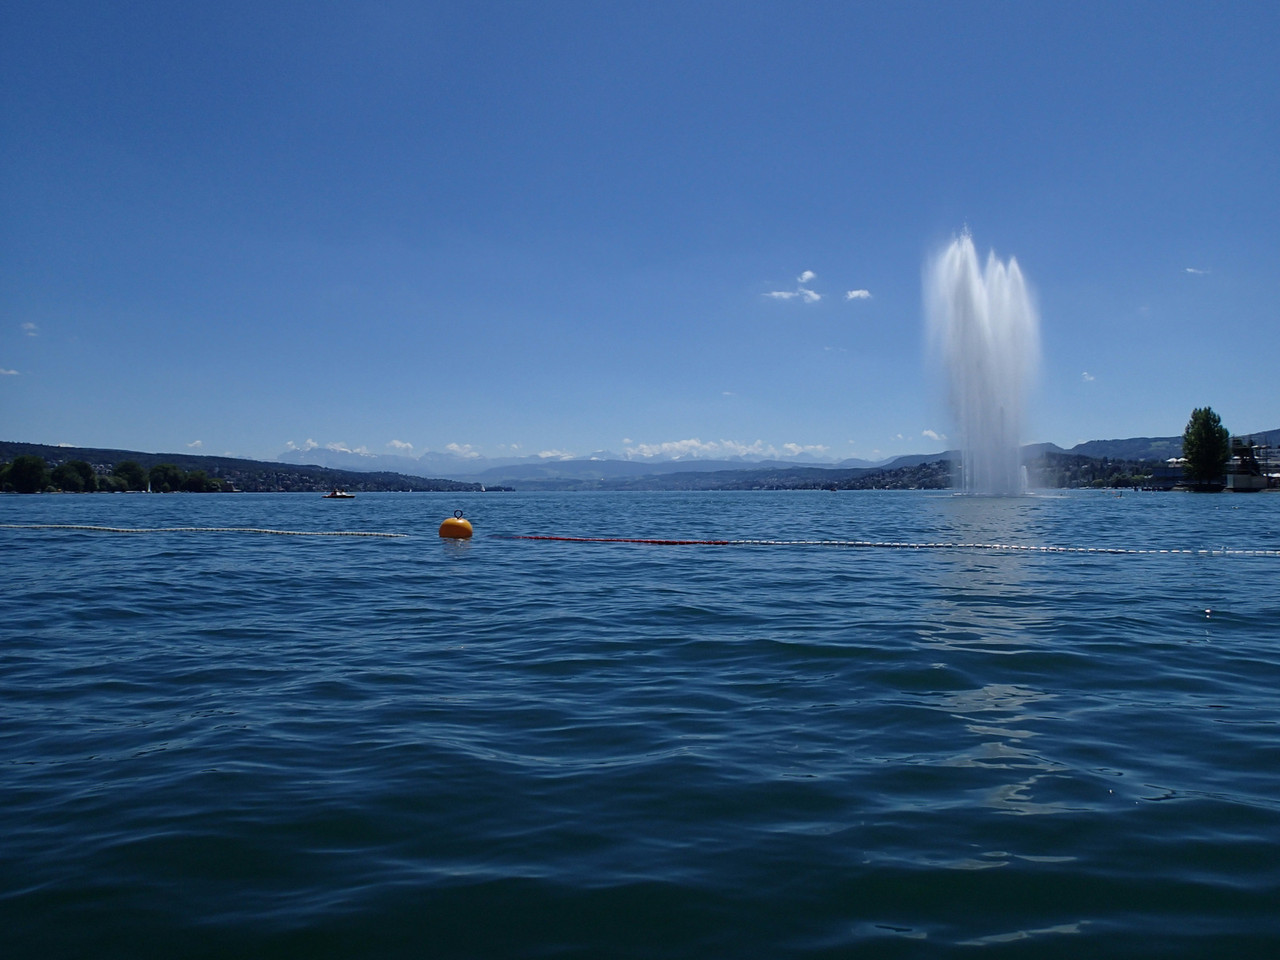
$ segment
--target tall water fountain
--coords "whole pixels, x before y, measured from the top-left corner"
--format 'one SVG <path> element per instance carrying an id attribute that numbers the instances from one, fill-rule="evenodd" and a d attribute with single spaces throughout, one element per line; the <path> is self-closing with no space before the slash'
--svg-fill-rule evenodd
<path id="1" fill-rule="evenodd" d="M 958 485 L 965 493 L 1008 496 L 1026 493 L 1026 481 L 1020 453 L 1026 399 L 1039 358 L 1039 322 L 1033 299 L 1014 258 L 1003 264 L 991 252 L 982 270 L 968 231 L 956 239 L 930 264 L 925 277 L 925 301 L 931 337 L 948 373 L 950 402 L 960 440 L 962 461 L 958 473 Z"/>

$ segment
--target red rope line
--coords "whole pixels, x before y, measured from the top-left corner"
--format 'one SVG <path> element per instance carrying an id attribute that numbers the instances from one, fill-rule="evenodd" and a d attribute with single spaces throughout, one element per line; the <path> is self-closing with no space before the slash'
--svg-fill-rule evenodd
<path id="1" fill-rule="evenodd" d="M 505 539 L 575 542 L 630 543 L 658 545 L 731 545 L 736 541 L 724 540 L 691 540 L 624 538 L 589 537 L 553 536 L 547 535 L 512 535 Z"/>

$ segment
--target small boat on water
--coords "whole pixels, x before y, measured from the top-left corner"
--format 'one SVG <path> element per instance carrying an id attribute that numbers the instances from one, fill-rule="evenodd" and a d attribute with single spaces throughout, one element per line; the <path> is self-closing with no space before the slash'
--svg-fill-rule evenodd
<path id="1" fill-rule="evenodd" d="M 324 499 L 351 499 L 355 496 L 343 490 L 335 487 L 331 492 L 323 496 Z"/>

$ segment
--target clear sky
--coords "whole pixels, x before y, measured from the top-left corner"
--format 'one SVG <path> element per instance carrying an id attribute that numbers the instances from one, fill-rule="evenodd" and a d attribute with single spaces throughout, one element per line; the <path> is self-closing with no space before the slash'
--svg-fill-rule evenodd
<path id="1" fill-rule="evenodd" d="M 967 225 L 980 252 L 1016 257 L 1040 305 L 1043 360 L 1024 440 L 1057 442 L 1181 433 L 1193 406 L 1211 405 L 1235 433 L 1280 427 L 1280 4 L 1269 2 L 705 2 L 545 0 L 538 2 L 74 2 L 18 0 L 0 5 L 0 439 L 267 458 L 308 442 L 385 453 L 469 449 L 487 455 L 645 451 L 672 444 L 717 453 L 809 449 L 830 460 L 944 450 L 952 430 L 937 370 L 927 362 L 922 283 L 926 261 Z"/>

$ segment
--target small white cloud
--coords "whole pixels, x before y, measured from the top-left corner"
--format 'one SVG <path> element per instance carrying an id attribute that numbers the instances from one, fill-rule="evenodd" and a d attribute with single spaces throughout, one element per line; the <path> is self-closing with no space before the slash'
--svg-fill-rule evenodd
<path id="1" fill-rule="evenodd" d="M 1095 376 L 1086 371 L 1081 373 L 1081 378 L 1083 382 L 1091 382 L 1095 380 Z"/>
<path id="2" fill-rule="evenodd" d="M 684 440 L 655 443 L 640 443 L 627 446 L 624 451 L 628 457 L 638 457 L 642 458 L 659 457 L 677 458 L 706 456 L 726 453 L 722 445 L 715 442 L 704 442 L 697 438 L 689 438 Z M 742 452 L 736 449 L 731 453 Z"/>
<path id="3" fill-rule="evenodd" d="M 861 300 L 870 299 L 872 296 L 869 290 L 865 289 L 848 290 L 845 296 L 846 296 L 846 300 Z"/>
<path id="4" fill-rule="evenodd" d="M 319 445 L 312 439 L 308 439 L 303 444 L 299 445 L 290 440 L 286 444 L 286 451 L 298 451 L 305 452 L 316 448 Z"/>
<path id="5" fill-rule="evenodd" d="M 725 390 L 721 392 L 721 396 L 728 397 L 733 397 L 737 395 L 735 391 Z M 625 443 L 630 443 L 630 440 L 626 440 Z"/>
<path id="6" fill-rule="evenodd" d="M 628 458 L 696 459 L 701 458 L 719 459 L 729 457 L 747 457 L 774 458 L 782 456 L 797 456 L 801 454 L 825 455 L 830 449 L 823 445 L 803 445 L 792 443 L 783 444 L 780 448 L 759 440 L 749 444 L 729 440 L 701 441 L 698 437 L 682 440 L 648 444 L 632 444 L 628 440 L 624 452 Z"/>
<path id="7" fill-rule="evenodd" d="M 894 436 L 894 439 L 901 441 L 905 440 L 903 433 L 899 433 Z"/>
<path id="8" fill-rule="evenodd" d="M 394 440 L 388 442 L 387 446 L 399 451 L 408 452 L 412 452 L 413 446 L 411 443 L 393 439 Z"/>
<path id="9" fill-rule="evenodd" d="M 556 459 L 565 460 L 573 458 L 573 454 L 567 451 L 553 449 L 541 451 L 536 455 L 543 459 Z"/>
<path id="10" fill-rule="evenodd" d="M 0 368 L 0 376 L 15 376 L 20 375 L 18 371 L 14 369 L 6 369 Z"/>
<path id="11" fill-rule="evenodd" d="M 784 443 L 782 449 L 788 456 L 798 456 L 804 454 L 819 456 L 825 456 L 829 450 L 828 446 L 819 444 L 809 445 L 803 445 L 792 443 Z"/>
<path id="12" fill-rule="evenodd" d="M 187 448 L 196 449 L 203 447 L 203 442 L 200 440 L 196 440 L 186 444 Z"/>
<path id="13" fill-rule="evenodd" d="M 926 429 L 922 432 L 922 436 L 932 440 L 941 442 L 947 440 L 946 436 L 931 429 Z"/>
<path id="14" fill-rule="evenodd" d="M 32 322 L 25 322 L 21 324 L 21 328 L 25 335 L 32 337 L 38 336 L 38 328 L 36 324 Z"/>
<path id="15" fill-rule="evenodd" d="M 475 459 L 482 455 L 469 444 L 448 443 L 445 448 L 445 451 L 455 456 L 467 459 Z"/>
<path id="16" fill-rule="evenodd" d="M 324 445 L 326 449 L 336 452 L 350 453 L 365 456 L 370 456 L 367 447 L 361 446 L 353 448 L 348 446 L 341 442 L 332 442 Z"/>
<path id="17" fill-rule="evenodd" d="M 797 278 L 798 287 L 794 290 L 770 291 L 764 295 L 775 299 L 788 300 L 799 298 L 806 303 L 813 303 L 821 300 L 823 296 L 805 285 L 816 279 L 816 274 L 810 270 L 805 270 Z"/>
<path id="18" fill-rule="evenodd" d="M 1187 274 L 1196 275 L 1208 275 L 1211 271 L 1207 269 L 1201 269 L 1193 267 L 1188 267 L 1184 269 Z"/>

